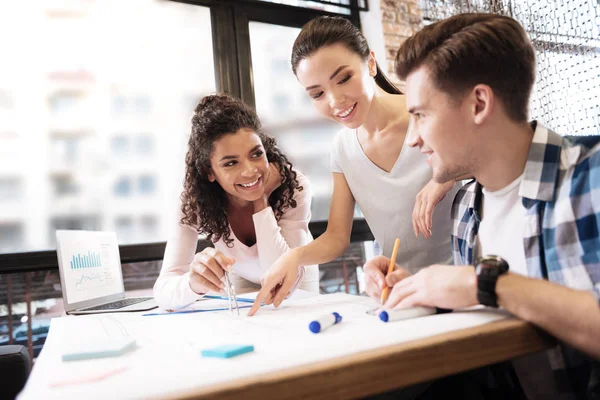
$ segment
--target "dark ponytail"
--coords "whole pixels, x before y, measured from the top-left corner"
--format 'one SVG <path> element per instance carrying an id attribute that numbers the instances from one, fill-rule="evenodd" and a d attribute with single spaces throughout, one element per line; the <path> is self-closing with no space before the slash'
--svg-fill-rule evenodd
<path id="1" fill-rule="evenodd" d="M 295 41 L 293 46 L 291 59 L 292 69 L 295 75 L 299 62 L 310 56 L 323 47 L 338 44 L 342 44 L 351 51 L 357 54 L 364 60 L 368 58 L 370 53 L 370 49 L 365 38 L 358 28 L 351 23 L 348 19 L 341 17 L 322 16 L 309 21 L 302 29 Z M 401 94 L 402 92 L 389 80 L 377 64 L 377 73 L 374 79 L 377 85 L 386 92 L 392 94 Z"/>
<path id="2" fill-rule="evenodd" d="M 378 64 L 376 62 L 376 75 L 374 78 L 377 85 L 383 90 L 388 93 L 393 94 L 403 94 L 387 77 L 381 70 Z"/>

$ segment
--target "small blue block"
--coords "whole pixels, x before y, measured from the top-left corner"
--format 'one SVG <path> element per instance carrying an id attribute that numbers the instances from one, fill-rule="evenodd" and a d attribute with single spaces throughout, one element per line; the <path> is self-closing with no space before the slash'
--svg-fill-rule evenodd
<path id="1" fill-rule="evenodd" d="M 201 355 L 204 357 L 229 358 L 254 351 L 254 346 L 250 345 L 224 345 L 213 348 L 201 350 Z"/>
<path id="2" fill-rule="evenodd" d="M 136 348 L 136 340 L 128 338 L 123 338 L 123 339 L 92 341 L 79 343 L 74 345 L 70 345 L 63 351 L 62 358 L 63 361 L 71 361 L 120 356 Z"/>

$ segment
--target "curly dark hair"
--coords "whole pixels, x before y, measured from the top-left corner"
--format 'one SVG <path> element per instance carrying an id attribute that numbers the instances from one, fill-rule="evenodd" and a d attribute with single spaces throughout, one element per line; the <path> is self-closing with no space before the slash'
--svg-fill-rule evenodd
<path id="1" fill-rule="evenodd" d="M 293 197 L 295 190 L 302 191 L 303 187 L 299 183 L 292 165 L 277 146 L 275 139 L 266 135 L 262 130 L 261 124 L 255 111 L 240 100 L 224 93 L 218 93 L 204 97 L 196 107 L 192 121 L 192 129 L 188 144 L 188 149 L 185 160 L 186 166 L 184 189 L 181 195 L 183 216 L 180 222 L 185 225 L 192 226 L 201 234 L 206 234 L 208 239 L 214 243 L 222 238 L 228 247 L 233 247 L 227 215 L 227 194 L 217 181 L 209 182 L 209 174 L 211 170 L 210 157 L 213 150 L 213 143 L 225 135 L 234 133 L 243 128 L 253 129 L 259 136 L 266 153 L 267 161 L 276 163 L 282 178 L 282 184 L 269 195 L 268 201 L 274 212 L 277 221 L 288 208 L 295 208 L 297 204 Z"/>

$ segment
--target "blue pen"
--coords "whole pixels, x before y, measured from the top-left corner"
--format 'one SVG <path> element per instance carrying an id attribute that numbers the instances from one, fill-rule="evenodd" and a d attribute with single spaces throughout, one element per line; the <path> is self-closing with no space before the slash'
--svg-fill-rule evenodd
<path id="1" fill-rule="evenodd" d="M 409 308 L 401 309 L 384 310 L 379 313 L 379 319 L 384 322 L 390 322 L 407 319 L 414 318 L 436 314 L 447 313 L 453 310 L 433 307 L 418 306 Z"/>
<path id="2" fill-rule="evenodd" d="M 228 300 L 228 297 L 226 296 L 212 295 L 206 295 L 202 297 L 206 299 L 213 299 Z M 237 300 L 239 302 L 254 303 L 255 299 L 241 298 L 238 297 Z"/>
<path id="3" fill-rule="evenodd" d="M 340 314 L 334 311 L 333 313 L 325 315 L 309 324 L 309 330 L 314 333 L 318 333 L 342 321 L 342 318 Z"/>
<path id="4" fill-rule="evenodd" d="M 228 308 L 212 308 L 210 309 L 200 309 L 190 310 L 174 311 L 165 313 L 163 312 L 150 313 L 142 314 L 142 316 L 150 316 L 173 315 L 181 314 L 200 313 L 204 312 L 225 311 L 230 309 Z M 240 306 L 239 308 L 249 308 L 253 307 L 249 305 L 247 306 Z"/>

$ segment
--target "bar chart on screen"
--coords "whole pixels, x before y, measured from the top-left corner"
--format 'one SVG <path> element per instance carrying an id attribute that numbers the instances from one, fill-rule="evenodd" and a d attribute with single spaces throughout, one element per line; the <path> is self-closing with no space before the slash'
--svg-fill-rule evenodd
<path id="1" fill-rule="evenodd" d="M 95 252 L 88 251 L 87 254 L 79 254 L 73 255 L 70 265 L 71 269 L 76 269 L 97 267 L 101 267 L 102 263 L 101 261 L 100 254 Z"/>

